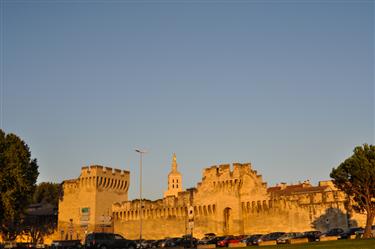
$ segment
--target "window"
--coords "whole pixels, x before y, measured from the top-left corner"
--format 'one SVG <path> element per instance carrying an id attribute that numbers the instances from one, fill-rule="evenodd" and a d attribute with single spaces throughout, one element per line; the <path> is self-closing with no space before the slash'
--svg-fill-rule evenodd
<path id="1" fill-rule="evenodd" d="M 176 188 L 178 188 L 178 184 L 177 183 Z"/>

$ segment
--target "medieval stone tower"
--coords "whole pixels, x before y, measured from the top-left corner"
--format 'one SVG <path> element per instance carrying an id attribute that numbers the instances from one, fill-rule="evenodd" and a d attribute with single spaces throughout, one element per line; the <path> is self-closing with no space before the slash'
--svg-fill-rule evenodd
<path id="1" fill-rule="evenodd" d="M 177 166 L 176 155 L 174 152 L 172 160 L 171 169 L 170 173 L 168 175 L 168 190 L 164 192 L 164 197 L 171 196 L 176 196 L 177 198 L 178 193 L 183 191 L 182 188 L 182 175 L 178 171 Z"/>
<path id="2" fill-rule="evenodd" d="M 112 203 L 117 202 L 128 201 L 129 177 L 129 172 L 102 166 L 95 165 L 88 167 L 82 167 L 81 174 L 77 179 L 67 180 L 63 182 L 63 193 L 59 202 L 58 227 L 59 239 L 80 239 L 84 238 L 85 233 L 95 231 L 108 231 L 112 229 Z"/>

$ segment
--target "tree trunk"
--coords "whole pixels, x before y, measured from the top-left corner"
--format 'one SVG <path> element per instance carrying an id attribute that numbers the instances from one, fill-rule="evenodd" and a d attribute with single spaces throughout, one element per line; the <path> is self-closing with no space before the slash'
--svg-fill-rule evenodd
<path id="1" fill-rule="evenodd" d="M 369 238 L 373 237 L 372 233 L 372 229 L 371 229 L 374 219 L 375 215 L 375 211 L 371 210 L 371 213 L 370 211 L 368 212 L 367 213 L 366 226 L 364 232 L 363 238 Z"/>

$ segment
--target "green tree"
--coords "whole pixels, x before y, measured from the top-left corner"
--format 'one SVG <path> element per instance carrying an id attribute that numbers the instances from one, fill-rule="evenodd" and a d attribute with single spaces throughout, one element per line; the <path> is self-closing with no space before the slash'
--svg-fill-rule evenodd
<path id="1" fill-rule="evenodd" d="M 45 236 L 53 234 L 57 227 L 57 215 L 59 195 L 60 195 L 61 184 L 46 182 L 42 182 L 36 186 L 36 189 L 33 196 L 33 205 L 29 206 L 28 211 L 27 209 L 23 225 L 25 229 L 24 233 L 30 235 L 33 243 L 43 243 Z"/>
<path id="2" fill-rule="evenodd" d="M 21 225 L 25 209 L 30 202 L 35 189 L 35 185 L 38 175 L 38 167 L 36 159 L 31 159 L 31 154 L 29 148 L 24 141 L 14 134 L 5 134 L 3 130 L 0 129 L 0 232 L 4 240 L 14 240 L 18 234 L 22 231 Z"/>
<path id="3" fill-rule="evenodd" d="M 61 184 L 48 182 L 42 182 L 36 186 L 36 189 L 33 196 L 33 203 L 47 203 L 51 204 L 56 207 L 58 206 L 59 195 L 60 195 Z"/>
<path id="4" fill-rule="evenodd" d="M 359 212 L 363 212 L 367 215 L 365 231 L 364 232 L 364 238 L 372 238 L 371 227 L 374 221 L 375 213 L 375 146 L 373 145 L 363 144 L 365 145 L 356 147 L 352 156 L 348 158 L 337 167 L 333 169 L 330 175 L 334 180 L 334 183 L 338 188 L 346 193 L 352 202 L 353 209 Z"/>
<path id="5" fill-rule="evenodd" d="M 53 234 L 57 227 L 57 207 L 56 207 L 49 203 L 44 203 L 42 204 L 38 204 L 30 205 L 25 216 L 23 223 L 24 230 L 24 234 L 26 234 L 30 236 L 32 240 L 32 243 L 36 244 L 40 243 L 44 243 L 44 238 L 45 236 Z"/>

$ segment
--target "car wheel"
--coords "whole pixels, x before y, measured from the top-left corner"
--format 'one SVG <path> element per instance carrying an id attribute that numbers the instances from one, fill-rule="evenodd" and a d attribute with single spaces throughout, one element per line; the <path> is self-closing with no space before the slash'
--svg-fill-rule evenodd
<path id="1" fill-rule="evenodd" d="M 129 245 L 128 249 L 134 249 L 136 248 L 132 245 Z"/>

